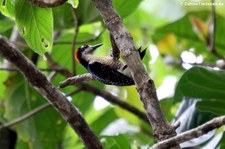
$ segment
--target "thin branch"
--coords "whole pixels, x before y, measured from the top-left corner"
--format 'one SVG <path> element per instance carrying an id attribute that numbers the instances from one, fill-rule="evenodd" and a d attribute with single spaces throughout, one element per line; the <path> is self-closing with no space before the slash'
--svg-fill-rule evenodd
<path id="1" fill-rule="evenodd" d="M 78 25 L 78 16 L 77 16 L 75 8 L 72 7 L 71 10 L 72 8 L 72 13 L 74 20 L 74 32 L 73 36 L 71 49 L 72 53 L 71 52 L 72 58 L 72 75 L 76 75 L 76 66 L 74 54 L 75 50 L 76 41 L 78 30 L 79 30 Z"/>
<path id="2" fill-rule="evenodd" d="M 22 122 L 38 113 L 43 110 L 51 106 L 51 104 L 49 103 L 45 103 L 47 104 L 44 104 L 40 106 L 39 106 L 31 111 L 11 121 L 7 123 L 0 125 L 0 130 L 7 127 L 10 127 L 17 124 Z"/>
<path id="3" fill-rule="evenodd" d="M 64 4 L 67 0 L 26 0 L 29 1 L 31 3 L 43 8 L 47 8 L 54 7 Z"/>
<path id="4" fill-rule="evenodd" d="M 216 30 L 216 18 L 215 5 L 212 5 L 211 16 L 211 20 L 209 24 L 209 31 L 208 44 L 208 48 L 209 50 L 212 54 L 220 59 L 223 59 L 224 61 L 224 56 L 220 54 L 219 54 L 215 48 L 215 44 Z M 211 0 L 213 4 L 215 1 L 215 0 Z"/>
<path id="5" fill-rule="evenodd" d="M 67 99 L 57 88 L 53 86 L 41 72 L 41 71 L 37 69 L 31 61 L 27 58 L 13 45 L 9 43 L 6 39 L 1 36 L 0 37 L 0 54 L 5 58 L 16 66 L 19 70 L 26 78 L 29 82 L 46 100 L 53 105 L 53 106 L 62 116 L 71 126 L 76 133 L 83 142 L 87 149 L 99 149 L 103 148 L 103 147 L 97 137 L 87 123 L 77 108 L 70 102 Z"/>
<path id="6" fill-rule="evenodd" d="M 157 141 L 165 140 L 166 139 L 172 137 L 176 135 L 176 133 L 174 129 L 169 123 L 166 119 L 164 114 L 160 106 L 155 87 L 153 80 L 149 77 L 143 65 L 136 49 L 131 35 L 123 24 L 122 20 L 118 14 L 115 10 L 112 5 L 112 0 L 92 0 L 93 3 L 99 11 L 103 19 L 105 24 L 109 31 L 112 35 L 118 48 L 121 54 L 125 60 L 132 74 L 133 79 L 135 82 L 136 87 L 142 102 L 144 106 L 149 120 L 153 128 L 154 135 Z M 174 146 L 174 148 L 179 148 L 179 146 Z"/>
<path id="7" fill-rule="evenodd" d="M 62 88 L 67 87 L 65 86 L 73 85 L 83 82 L 83 81 L 92 80 L 94 79 L 90 73 L 84 73 L 86 74 L 79 75 L 72 77 L 68 78 L 64 81 L 59 83 L 59 87 Z"/>
<path id="8" fill-rule="evenodd" d="M 175 144 L 179 144 L 184 142 L 198 137 L 208 133 L 209 132 L 215 129 L 220 127 L 225 124 L 225 116 L 221 116 L 213 119 L 196 128 L 189 130 L 180 134 L 179 134 L 176 136 L 160 142 L 154 145 L 151 149 L 166 149 L 175 145 Z"/>
<path id="9" fill-rule="evenodd" d="M 44 71 L 61 71 L 61 69 L 57 69 L 47 68 L 38 68 L 39 70 Z M 0 67 L 0 70 L 5 71 L 18 71 L 18 69 L 14 68 L 8 68 Z"/>

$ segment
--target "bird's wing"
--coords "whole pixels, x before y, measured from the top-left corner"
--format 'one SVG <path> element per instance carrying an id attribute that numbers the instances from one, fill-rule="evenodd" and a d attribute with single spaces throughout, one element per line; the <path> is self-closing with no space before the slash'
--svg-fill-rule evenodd
<path id="1" fill-rule="evenodd" d="M 114 69 L 110 68 L 108 65 L 102 64 L 98 62 L 94 62 L 88 65 L 88 71 L 92 74 L 94 78 L 106 84 L 113 85 L 121 86 L 125 86 L 134 85 L 134 82 L 130 77 L 126 76 L 123 74 Z"/>

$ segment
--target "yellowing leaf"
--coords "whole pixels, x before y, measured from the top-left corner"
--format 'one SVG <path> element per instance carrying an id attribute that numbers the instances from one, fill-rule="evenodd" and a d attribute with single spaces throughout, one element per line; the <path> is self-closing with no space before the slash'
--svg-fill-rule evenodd
<path id="1" fill-rule="evenodd" d="M 164 38 L 160 40 L 157 44 L 158 49 L 161 54 L 175 56 L 175 57 L 179 54 L 179 50 L 177 46 L 178 45 L 177 38 L 173 33 L 168 33 L 170 34 L 167 34 Z"/>
<path id="2" fill-rule="evenodd" d="M 196 17 L 192 16 L 191 15 L 190 20 L 194 28 L 194 30 L 201 40 L 207 41 L 206 40 L 208 37 L 208 23 L 203 22 L 203 21 Z"/>

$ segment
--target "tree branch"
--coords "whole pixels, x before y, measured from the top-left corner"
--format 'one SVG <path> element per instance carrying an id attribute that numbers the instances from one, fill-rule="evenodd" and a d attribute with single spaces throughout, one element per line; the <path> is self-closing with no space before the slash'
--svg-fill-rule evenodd
<path id="1" fill-rule="evenodd" d="M 20 51 L 1 36 L 0 37 L 0 54 L 16 66 L 19 70 L 26 78 L 33 87 L 47 99 L 62 116 L 71 126 L 78 135 L 79 137 L 83 142 L 86 147 L 86 148 L 91 149 L 95 148 L 96 149 L 103 148 L 103 147 L 98 139 L 94 133 L 88 125 L 83 117 L 76 107 L 70 103 L 67 99 L 58 89 L 53 86 L 41 72 L 41 71 L 36 68 L 30 60 L 23 55 Z"/>
<path id="2" fill-rule="evenodd" d="M 112 48 L 112 53 L 111 53 L 114 60 L 118 60 L 120 57 L 120 52 L 116 44 L 113 36 L 112 35 L 111 33 L 110 36 L 110 40 Z"/>
<path id="3" fill-rule="evenodd" d="M 1 67 L 0 67 L 0 71 L 17 71 L 19 70 L 15 68 Z M 63 70 L 61 69 L 57 69 L 43 68 L 37 68 L 42 71 L 48 71 L 46 72 L 51 71 L 58 71 L 56 72 Z"/>
<path id="4" fill-rule="evenodd" d="M 175 145 L 175 144 L 179 144 L 184 142 L 198 137 L 208 133 L 209 132 L 215 129 L 220 127 L 225 124 L 225 116 L 220 116 L 222 117 L 218 117 L 211 120 L 198 127 L 187 131 L 177 135 L 178 136 L 173 137 L 158 143 L 154 145 L 151 149 L 166 149 Z"/>
<path id="5" fill-rule="evenodd" d="M 216 29 L 216 16 L 215 5 L 212 5 L 211 15 L 211 19 L 209 25 L 209 35 L 207 41 L 208 39 L 207 47 L 208 45 L 208 50 L 215 56 L 220 59 L 223 59 L 224 61 L 224 56 L 217 52 L 215 45 Z M 213 4 L 215 0 L 211 0 L 211 1 Z"/>
<path id="6" fill-rule="evenodd" d="M 156 92 L 155 86 L 153 81 L 148 75 L 143 65 L 136 49 L 134 45 L 133 40 L 130 34 L 127 30 L 122 21 L 120 17 L 114 9 L 112 5 L 112 0 L 92 0 L 92 1 L 102 16 L 106 26 L 113 37 L 117 46 L 126 62 L 131 72 L 137 88 L 137 90 L 143 103 L 149 120 L 153 128 L 155 138 L 159 141 L 164 140 L 171 137 L 176 135 L 174 128 L 169 124 L 164 115 L 162 111 L 157 97 Z"/>
<path id="7" fill-rule="evenodd" d="M 79 82 L 80 83 L 84 81 L 90 80 L 94 80 L 94 79 L 90 73 L 84 73 L 86 74 L 79 75 L 72 77 L 67 78 L 66 80 L 59 83 L 59 87 L 62 88 L 67 87 L 65 86 L 73 85 L 77 84 L 77 86 Z"/>

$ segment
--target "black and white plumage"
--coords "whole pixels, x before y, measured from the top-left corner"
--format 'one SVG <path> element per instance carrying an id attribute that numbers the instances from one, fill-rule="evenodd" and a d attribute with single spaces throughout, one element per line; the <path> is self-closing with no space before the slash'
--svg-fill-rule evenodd
<path id="1" fill-rule="evenodd" d="M 92 74 L 93 78 L 105 84 L 111 85 L 124 86 L 134 85 L 134 81 L 133 80 L 130 72 L 126 64 L 122 63 L 120 60 L 116 60 L 111 57 L 101 57 L 92 55 L 92 52 L 96 49 L 102 45 L 103 44 L 98 44 L 94 46 L 92 46 L 84 45 L 77 49 L 74 54 L 77 61 L 82 65 L 88 70 L 88 72 Z M 145 56 L 146 49 L 141 52 L 140 50 L 141 48 L 138 49 L 141 59 Z"/>

